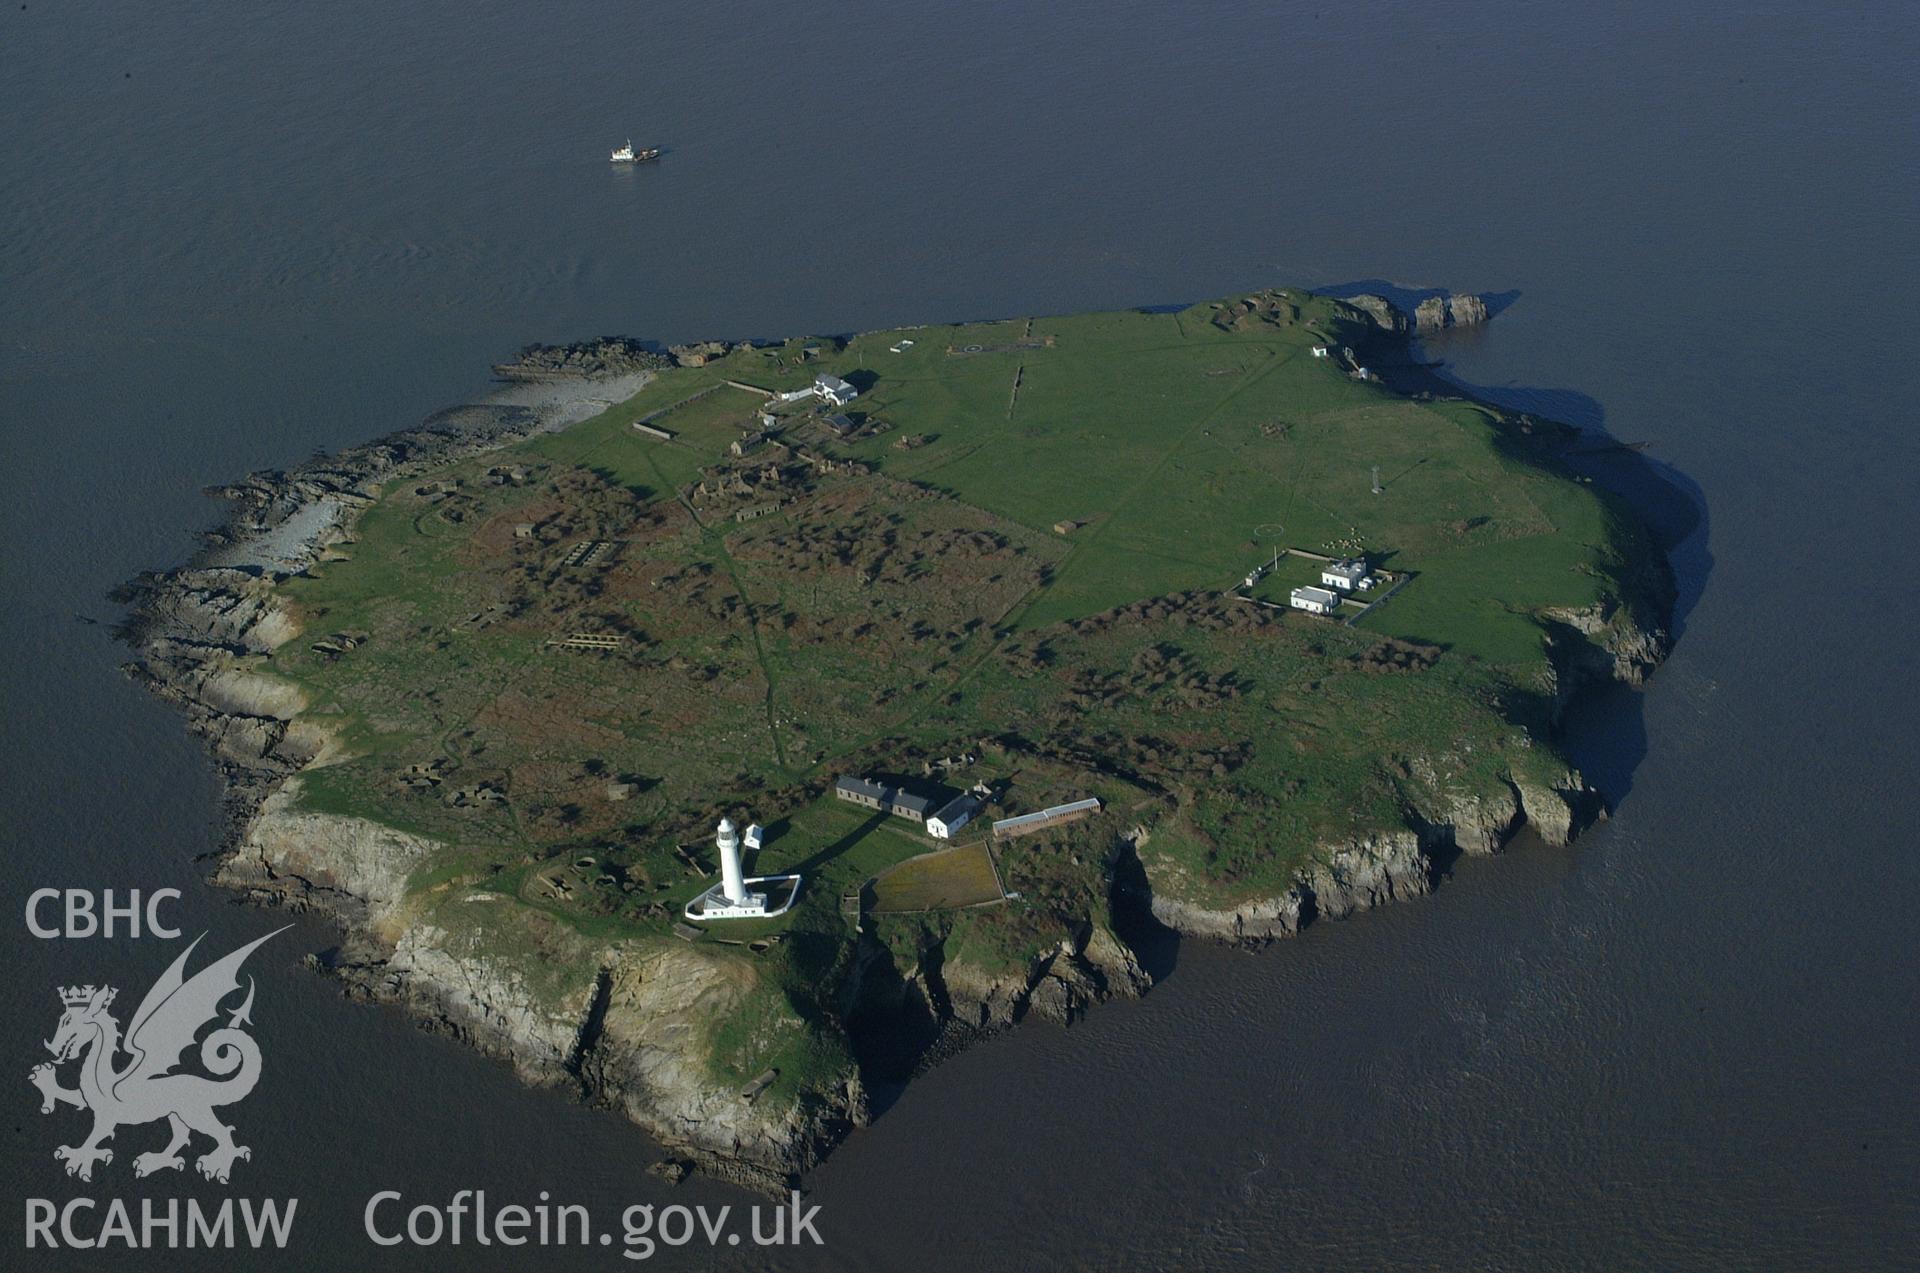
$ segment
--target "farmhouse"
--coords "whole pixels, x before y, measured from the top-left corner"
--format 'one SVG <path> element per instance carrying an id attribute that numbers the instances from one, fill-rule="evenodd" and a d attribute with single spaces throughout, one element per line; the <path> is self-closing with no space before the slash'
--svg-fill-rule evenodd
<path id="1" fill-rule="evenodd" d="M 1350 592 L 1357 586 L 1363 585 L 1369 576 L 1369 569 L 1364 560 L 1356 559 L 1344 559 L 1331 562 L 1324 566 L 1321 573 L 1321 584 Z"/>
<path id="2" fill-rule="evenodd" d="M 1327 589 L 1308 586 L 1293 589 L 1290 595 L 1289 603 L 1292 608 L 1304 610 L 1316 614 L 1330 614 L 1338 608 L 1341 600 L 1338 594 Z"/>
<path id="3" fill-rule="evenodd" d="M 949 802 L 925 821 L 926 828 L 929 834 L 938 839 L 948 839 L 970 821 L 982 809 L 983 802 L 980 797 L 972 793 L 964 793 Z"/>
<path id="4" fill-rule="evenodd" d="M 816 377 L 813 389 L 814 395 L 835 406 L 845 406 L 858 396 L 858 392 L 849 382 L 828 373 L 822 373 Z"/>

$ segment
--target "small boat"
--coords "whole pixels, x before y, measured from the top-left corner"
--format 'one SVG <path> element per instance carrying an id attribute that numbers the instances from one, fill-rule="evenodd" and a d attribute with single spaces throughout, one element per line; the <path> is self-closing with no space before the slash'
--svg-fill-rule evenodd
<path id="1" fill-rule="evenodd" d="M 629 138 L 623 147 L 610 151 L 610 163 L 639 163 L 657 159 L 662 152 L 657 148 L 646 148 L 636 152 Z"/>

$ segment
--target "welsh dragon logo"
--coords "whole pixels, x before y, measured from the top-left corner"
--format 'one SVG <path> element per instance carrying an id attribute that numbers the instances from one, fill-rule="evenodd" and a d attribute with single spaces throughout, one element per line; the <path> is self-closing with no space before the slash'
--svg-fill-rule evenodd
<path id="1" fill-rule="evenodd" d="M 184 971 L 188 959 L 205 934 L 191 943 L 153 985 L 129 1020 L 124 1040 L 111 1008 L 118 991 L 109 986 L 62 987 L 59 993 L 65 1009 L 48 1048 L 55 1059 L 32 1068 L 28 1077 L 42 1095 L 41 1113 L 51 1113 L 59 1104 L 89 1109 L 95 1118 L 91 1133 L 82 1144 L 55 1149 L 68 1174 L 90 1181 L 96 1164 L 110 1164 L 114 1153 L 104 1145 L 121 1126 L 167 1120 L 171 1138 L 165 1147 L 134 1158 L 135 1176 L 184 1168 L 183 1152 L 196 1132 L 213 1140 L 214 1146 L 196 1160 L 195 1167 L 206 1178 L 227 1184 L 235 1160 L 252 1157 L 214 1110 L 240 1101 L 252 1091 L 261 1073 L 259 1045 L 243 1027 L 249 1026 L 255 986 L 249 976 L 244 1000 L 226 1013 L 227 1021 L 199 1040 L 199 1063 L 212 1077 L 176 1070 L 204 1027 L 220 1017 L 222 1002 L 241 989 L 237 973 L 245 958 L 284 927 L 238 949 L 186 979 Z M 58 1067 L 79 1060 L 78 1087 L 60 1087 Z M 129 1060 L 115 1067 L 123 1052 Z"/>

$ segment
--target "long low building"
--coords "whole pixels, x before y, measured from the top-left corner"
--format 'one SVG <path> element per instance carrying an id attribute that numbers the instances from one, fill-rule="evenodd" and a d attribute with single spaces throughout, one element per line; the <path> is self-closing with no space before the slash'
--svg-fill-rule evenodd
<path id="1" fill-rule="evenodd" d="M 922 795 L 884 784 L 863 776 L 843 775 L 835 783 L 835 795 L 840 799 L 918 822 L 924 822 L 941 804 L 940 798 Z"/>
<path id="2" fill-rule="evenodd" d="M 992 826 L 992 834 L 998 838 L 1011 838 L 1080 819 L 1098 811 L 1102 807 L 1098 798 L 1089 798 L 1080 801 L 1054 806 L 1032 813 L 995 821 Z"/>
<path id="3" fill-rule="evenodd" d="M 876 809 L 884 808 L 891 793 L 888 788 L 864 777 L 843 774 L 834 785 L 837 798 Z"/>

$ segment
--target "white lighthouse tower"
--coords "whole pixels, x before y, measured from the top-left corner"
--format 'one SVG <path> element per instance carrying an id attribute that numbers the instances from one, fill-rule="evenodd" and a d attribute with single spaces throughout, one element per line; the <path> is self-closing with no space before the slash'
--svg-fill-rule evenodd
<path id="1" fill-rule="evenodd" d="M 721 870 L 721 880 L 696 897 L 685 909 L 686 918 L 696 920 L 770 918 L 783 914 L 792 906 L 798 895 L 800 883 L 799 875 L 745 878 L 741 858 L 741 839 L 732 821 L 724 816 L 717 826 L 715 844 Z M 775 905 L 769 905 L 769 893 L 749 890 L 754 885 L 772 886 L 783 895 Z M 749 830 L 749 844 L 758 849 L 758 826 Z"/>
<path id="2" fill-rule="evenodd" d="M 764 906 L 764 896 L 747 893 L 745 885 L 740 854 L 740 845 L 734 824 L 724 816 L 717 827 L 716 843 L 722 874 L 722 895 L 727 903 L 734 906 L 744 906 L 750 902 Z"/>

